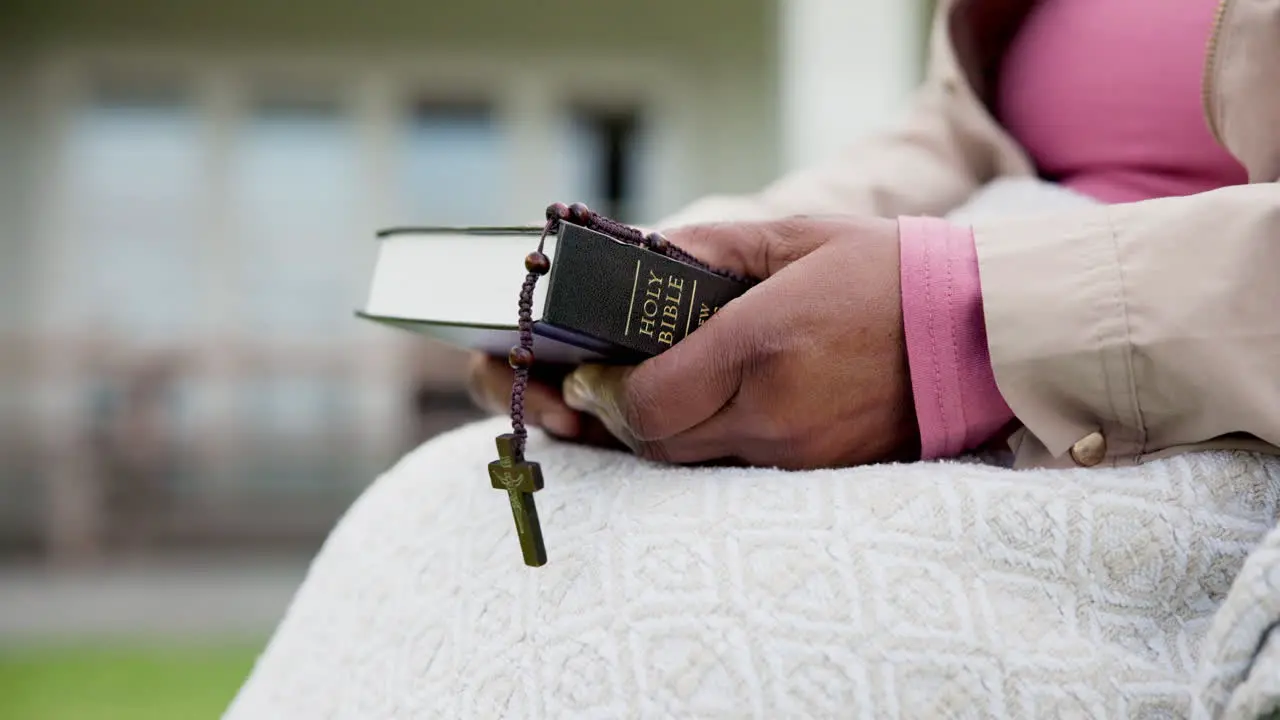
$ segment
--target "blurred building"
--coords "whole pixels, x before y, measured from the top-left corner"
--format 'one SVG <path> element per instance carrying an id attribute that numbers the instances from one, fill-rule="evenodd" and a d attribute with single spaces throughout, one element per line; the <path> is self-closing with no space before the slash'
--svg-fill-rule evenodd
<path id="1" fill-rule="evenodd" d="M 747 191 L 891 119 L 919 75 L 928 3 L 904 0 L 454 0 L 318 0 L 302 3 L 273 0 L 6 0 L 0 14 L 0 552 L 32 551 L 76 559 L 118 549 L 212 543 L 314 542 L 375 475 L 423 438 L 474 416 L 460 384 L 461 354 L 353 320 L 371 270 L 374 229 L 386 225 L 536 222 L 547 202 L 580 200 L 624 220 L 650 222 L 705 192 Z"/>

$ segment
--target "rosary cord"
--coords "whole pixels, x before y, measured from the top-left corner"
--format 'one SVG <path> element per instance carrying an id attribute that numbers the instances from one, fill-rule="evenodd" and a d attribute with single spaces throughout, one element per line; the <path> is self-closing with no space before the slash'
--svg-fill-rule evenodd
<path id="1" fill-rule="evenodd" d="M 621 240 L 627 241 L 633 244 L 644 244 L 644 234 L 637 229 L 590 211 L 586 217 L 586 227 Z"/>
<path id="2" fill-rule="evenodd" d="M 647 235 L 636 229 L 588 210 L 585 214 L 585 226 L 591 229 L 619 240 L 642 246 L 666 256 L 721 276 L 746 283 L 747 279 L 735 273 L 711 267 L 681 248 L 669 242 L 659 233 L 651 233 Z"/>
<path id="3" fill-rule="evenodd" d="M 526 352 L 531 359 L 533 340 L 531 315 L 533 290 L 538 276 L 533 273 L 528 273 L 522 287 L 519 303 L 519 344 L 512 352 L 512 356 L 523 357 Z M 522 451 L 527 432 L 524 421 L 524 395 L 527 387 L 530 371 L 528 366 L 514 367 L 515 375 L 513 385 L 511 407 L 513 432 L 517 437 L 518 450 Z M 517 353 L 521 349 L 525 353 Z"/>
<path id="4" fill-rule="evenodd" d="M 524 396 L 528 386 L 530 371 L 534 358 L 533 354 L 532 309 L 534 291 L 538 277 L 549 270 L 549 261 L 543 252 L 546 237 L 558 227 L 559 220 L 549 215 L 543 228 L 536 251 L 526 258 L 525 263 L 528 272 L 522 286 L 518 303 L 519 312 L 518 317 L 519 344 L 511 350 L 508 360 L 514 372 L 511 400 L 511 420 L 513 432 L 516 436 L 516 451 L 522 454 L 527 436 L 524 414 Z"/>

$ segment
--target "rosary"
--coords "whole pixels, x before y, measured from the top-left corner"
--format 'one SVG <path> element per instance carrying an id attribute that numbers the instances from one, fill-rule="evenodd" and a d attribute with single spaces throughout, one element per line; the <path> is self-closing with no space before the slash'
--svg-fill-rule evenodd
<path id="1" fill-rule="evenodd" d="M 727 278 L 745 280 L 736 274 L 711 268 L 671 243 L 659 232 L 646 233 L 590 211 L 582 202 L 569 205 L 554 203 L 547 208 L 546 219 L 536 250 L 527 255 L 524 262 L 527 274 L 519 295 L 519 344 L 511 349 L 507 360 L 514 371 L 510 410 L 512 431 L 496 438 L 499 459 L 488 464 L 492 488 L 507 491 L 525 564 L 532 567 L 542 566 L 548 561 L 533 494 L 544 487 L 540 464 L 523 459 L 527 432 L 524 420 L 524 396 L 534 359 L 532 319 L 533 293 L 538 278 L 550 271 L 550 260 L 543 252 L 547 235 L 558 231 L 562 223 L 571 223 L 598 232 L 618 241 L 632 244 Z"/>

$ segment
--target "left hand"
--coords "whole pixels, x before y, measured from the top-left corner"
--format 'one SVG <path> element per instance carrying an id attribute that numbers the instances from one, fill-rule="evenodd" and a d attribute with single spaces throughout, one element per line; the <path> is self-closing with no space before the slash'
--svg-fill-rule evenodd
<path id="1" fill-rule="evenodd" d="M 909 459 L 918 455 L 919 441 L 905 348 L 900 295 L 898 227 L 895 220 L 868 217 L 806 218 L 689 227 L 665 233 L 670 241 L 711 265 L 763 279 L 761 283 L 725 306 L 697 330 L 665 352 L 634 367 L 584 366 L 567 377 L 563 387 L 566 404 L 598 417 L 615 436 L 643 458 L 676 463 L 731 460 L 754 465 L 801 469 Z"/>

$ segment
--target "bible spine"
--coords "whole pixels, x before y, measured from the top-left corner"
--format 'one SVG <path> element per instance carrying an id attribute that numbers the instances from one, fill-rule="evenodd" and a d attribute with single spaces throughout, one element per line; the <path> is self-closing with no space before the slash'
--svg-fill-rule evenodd
<path id="1" fill-rule="evenodd" d="M 703 324 L 723 306 L 746 291 L 751 286 L 568 222 L 560 225 L 541 321 L 534 326 L 537 334 L 593 347 L 612 359 L 634 361 L 664 352 Z"/>

